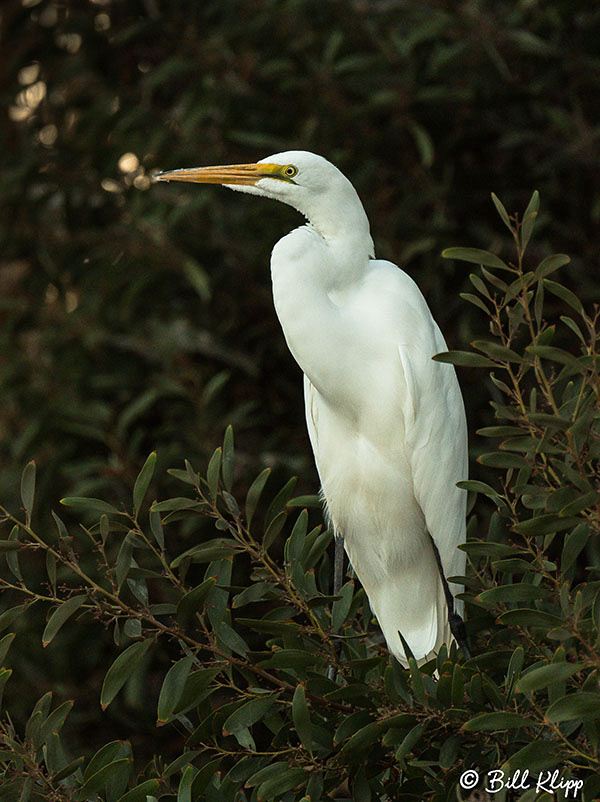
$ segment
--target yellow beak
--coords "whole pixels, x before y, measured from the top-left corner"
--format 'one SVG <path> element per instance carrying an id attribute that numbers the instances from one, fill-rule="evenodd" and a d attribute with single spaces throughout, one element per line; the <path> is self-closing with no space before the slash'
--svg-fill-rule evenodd
<path id="1" fill-rule="evenodd" d="M 284 167 L 278 164 L 262 163 L 246 164 L 177 169 L 161 172 L 154 177 L 158 180 L 165 181 L 174 181 L 200 183 L 239 185 L 253 185 L 262 178 L 274 178 L 286 181 L 291 180 L 282 173 Z"/>

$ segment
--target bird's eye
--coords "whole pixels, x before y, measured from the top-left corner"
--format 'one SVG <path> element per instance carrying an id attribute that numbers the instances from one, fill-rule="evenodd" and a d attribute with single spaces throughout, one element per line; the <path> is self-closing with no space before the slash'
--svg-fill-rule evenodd
<path id="1" fill-rule="evenodd" d="M 283 172 L 286 177 L 292 178 L 297 175 L 298 171 L 298 170 L 294 165 L 289 165 L 285 167 Z"/>

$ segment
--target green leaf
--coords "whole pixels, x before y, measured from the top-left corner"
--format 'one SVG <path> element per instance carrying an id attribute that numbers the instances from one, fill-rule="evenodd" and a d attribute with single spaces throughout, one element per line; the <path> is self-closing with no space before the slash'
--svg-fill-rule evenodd
<path id="1" fill-rule="evenodd" d="M 1 704 L 5 686 L 7 682 L 10 678 L 12 674 L 12 669 L 0 668 L 0 706 Z"/>
<path id="2" fill-rule="evenodd" d="M 245 657 L 249 650 L 249 646 L 240 635 L 225 622 L 221 621 L 216 628 L 217 637 L 228 647 L 233 651 Z"/>
<path id="3" fill-rule="evenodd" d="M 125 513 L 117 509 L 108 503 L 96 498 L 76 497 L 65 497 L 59 502 L 65 506 L 69 506 L 84 511 L 98 512 L 107 514 L 118 515 L 124 515 Z"/>
<path id="4" fill-rule="evenodd" d="M 538 281 L 535 295 L 534 306 L 534 314 L 538 330 L 542 325 L 544 306 L 544 288 L 542 282 Z"/>
<path id="5" fill-rule="evenodd" d="M 541 261 L 536 269 L 535 274 L 537 279 L 543 279 L 551 273 L 570 262 L 570 257 L 564 254 L 552 254 Z"/>
<path id="6" fill-rule="evenodd" d="M 484 353 L 491 358 L 508 362 L 523 363 L 523 357 L 511 349 L 497 343 L 486 341 L 478 340 L 471 343 L 471 345 Z"/>
<path id="7" fill-rule="evenodd" d="M 174 469 L 168 469 L 167 473 L 182 482 L 186 484 L 195 487 L 199 485 L 194 473 L 194 477 L 190 476 L 188 470 Z"/>
<path id="8" fill-rule="evenodd" d="M 404 769 L 406 766 L 404 759 L 412 750 L 422 737 L 425 731 L 424 725 L 417 724 L 409 731 L 396 751 L 396 759 Z"/>
<path id="9" fill-rule="evenodd" d="M 53 782 L 57 782 L 73 775 L 77 771 L 78 771 L 85 760 L 85 756 L 80 756 L 66 765 L 54 774 L 52 778 Z"/>
<path id="10" fill-rule="evenodd" d="M 424 127 L 414 122 L 408 125 L 408 128 L 412 134 L 419 153 L 421 163 L 423 167 L 428 168 L 432 166 L 434 159 L 435 150 L 432 138 Z"/>
<path id="11" fill-rule="evenodd" d="M 559 699 L 550 706 L 546 712 L 546 718 L 553 722 L 559 722 L 577 719 L 592 720 L 600 718 L 600 694 L 580 691 L 576 691 Z"/>
<path id="12" fill-rule="evenodd" d="M 506 712 L 481 713 L 463 724 L 462 729 L 469 731 L 498 731 L 526 726 L 530 725 L 532 722 L 517 713 Z"/>
<path id="13" fill-rule="evenodd" d="M 585 316 L 584 310 L 580 300 L 572 291 L 561 285 L 548 279 L 543 279 L 544 287 L 555 295 L 560 298 L 577 311 L 580 315 Z"/>
<path id="14" fill-rule="evenodd" d="M 489 310 L 485 303 L 478 297 L 470 293 L 459 293 L 459 296 L 464 300 L 476 306 L 487 314 L 489 315 Z"/>
<path id="15" fill-rule="evenodd" d="M 243 591 L 235 596 L 232 601 L 232 608 L 235 609 L 245 606 L 247 604 L 263 600 L 268 596 L 272 598 L 275 591 L 274 586 L 269 582 L 256 582 L 246 587 Z"/>
<path id="16" fill-rule="evenodd" d="M 34 789 L 35 778 L 31 776 L 25 778 L 21 787 L 21 792 L 19 796 L 19 802 L 29 802 Z"/>
<path id="17" fill-rule="evenodd" d="M 571 318 L 567 316 L 560 316 L 560 320 L 571 329 L 571 330 L 585 346 L 586 340 L 582 333 L 580 328 L 575 321 Z"/>
<path id="18" fill-rule="evenodd" d="M 160 519 L 160 514 L 154 510 L 151 509 L 148 515 L 148 519 L 150 522 L 150 529 L 161 551 L 165 551 L 165 537 L 163 532 L 162 523 Z"/>
<path id="19" fill-rule="evenodd" d="M 531 345 L 526 348 L 527 353 L 536 357 L 550 360 L 562 364 L 573 367 L 575 370 L 579 370 L 580 364 L 577 357 L 562 349 L 553 346 Z"/>
<path id="20" fill-rule="evenodd" d="M 23 582 L 23 578 L 21 573 L 17 551 L 21 546 L 18 536 L 20 530 L 18 525 L 13 526 L 9 536 L 9 542 L 16 544 L 18 548 L 6 551 L 6 557 L 5 557 L 8 568 L 13 575 L 19 582 Z"/>
<path id="21" fill-rule="evenodd" d="M 35 461 L 31 460 L 24 468 L 21 479 L 21 498 L 26 514 L 26 525 L 30 526 L 35 493 L 36 471 L 36 466 Z"/>
<path id="22" fill-rule="evenodd" d="M 100 702 L 103 710 L 110 704 L 126 682 L 141 662 L 145 654 L 153 643 L 152 639 L 149 638 L 143 641 L 134 642 L 122 653 L 118 656 L 109 669 L 104 680 L 101 692 Z"/>
<path id="23" fill-rule="evenodd" d="M 511 224 L 510 219 L 505 207 L 497 196 L 492 191 L 491 196 L 492 200 L 502 220 L 509 230 L 513 233 L 513 228 Z"/>
<path id="24" fill-rule="evenodd" d="M 526 249 L 532 233 L 536 220 L 539 208 L 539 192 L 535 190 L 525 211 L 522 221 L 520 232 L 521 247 L 523 251 Z"/>
<path id="25" fill-rule="evenodd" d="M 523 583 L 515 583 L 498 586 L 484 591 L 477 596 L 477 600 L 487 604 L 526 601 L 547 597 L 550 592 L 547 588 Z"/>
<path id="26" fill-rule="evenodd" d="M 288 507 L 297 508 L 299 507 L 303 508 L 307 507 L 312 508 L 321 508 L 322 504 L 320 496 L 317 494 L 309 494 L 290 498 L 286 506 Z"/>
<path id="27" fill-rule="evenodd" d="M 506 469 L 511 468 L 527 468 L 528 464 L 524 457 L 513 453 L 495 452 L 480 455 L 477 459 L 478 463 L 486 466 Z"/>
<path id="28" fill-rule="evenodd" d="M 408 662 L 411 679 L 412 688 L 414 695 L 422 705 L 427 705 L 427 696 L 420 667 L 418 666 L 417 662 L 409 648 L 407 643 L 399 631 L 399 635 L 401 639 Z"/>
<path id="29" fill-rule="evenodd" d="M 177 706 L 180 700 L 194 660 L 193 656 L 187 656 L 174 663 L 170 668 L 166 675 L 162 685 L 158 701 L 157 716 L 157 726 L 162 726 L 169 718 Z"/>
<path id="30" fill-rule="evenodd" d="M 177 714 L 197 705 L 204 695 L 216 676 L 221 673 L 221 669 L 204 669 L 190 672 L 178 704 L 173 712 Z"/>
<path id="31" fill-rule="evenodd" d="M 273 518 L 264 532 L 262 544 L 264 549 L 268 550 L 281 532 L 287 520 L 288 514 L 286 510 L 283 510 Z"/>
<path id="32" fill-rule="evenodd" d="M 504 425 L 485 427 L 476 430 L 476 434 L 485 437 L 500 437 L 517 436 L 523 433 L 523 429 L 517 426 Z"/>
<path id="33" fill-rule="evenodd" d="M 501 558 L 511 556 L 515 553 L 515 548 L 506 544 L 500 543 L 475 541 L 471 541 L 457 546 L 460 550 L 464 551 L 473 556 L 482 556 L 494 558 Z"/>
<path id="34" fill-rule="evenodd" d="M 520 678 L 516 685 L 516 691 L 522 693 L 535 691 L 549 686 L 556 682 L 561 682 L 567 679 L 579 671 L 585 666 L 581 663 L 556 662 L 541 666 L 533 669 L 529 671 Z"/>
<path id="35" fill-rule="evenodd" d="M 118 592 L 120 590 L 124 581 L 128 574 L 132 564 L 133 552 L 133 544 L 132 539 L 135 535 L 130 531 L 124 539 L 119 550 L 117 557 L 115 569 L 115 575 Z"/>
<path id="36" fill-rule="evenodd" d="M 183 773 L 179 782 L 179 787 L 177 790 L 177 802 L 192 802 L 192 783 L 193 783 L 197 773 L 197 769 L 189 765 Z"/>
<path id="37" fill-rule="evenodd" d="M 230 557 L 243 548 L 238 542 L 232 539 L 222 538 L 216 538 L 196 545 L 181 554 L 171 562 L 171 568 L 177 568 L 183 560 L 189 557 L 195 563 L 209 562 Z"/>
<path id="38" fill-rule="evenodd" d="M 211 495 L 216 498 L 219 486 L 219 477 L 221 468 L 222 448 L 218 447 L 213 454 L 209 462 L 207 470 L 207 482 Z"/>
<path id="39" fill-rule="evenodd" d="M 265 468 L 256 478 L 252 483 L 247 493 L 246 498 L 245 505 L 246 521 L 249 526 L 252 520 L 261 495 L 265 485 L 271 473 L 271 468 Z"/>
<path id="40" fill-rule="evenodd" d="M 440 766 L 447 771 L 449 769 L 454 765 L 458 758 L 461 742 L 460 736 L 454 735 L 450 735 L 443 743 L 440 749 L 439 758 Z"/>
<path id="41" fill-rule="evenodd" d="M 373 745 L 378 739 L 385 725 L 380 721 L 373 721 L 354 733 L 346 742 L 340 751 L 340 759 L 345 760 L 350 760 L 360 754 L 365 754 Z"/>
<path id="42" fill-rule="evenodd" d="M 289 764 L 285 761 L 277 761 L 261 769 L 250 776 L 246 782 L 246 786 L 250 788 L 257 786 L 272 778 L 276 778 Z"/>
<path id="43" fill-rule="evenodd" d="M 257 722 L 263 719 L 266 714 L 276 702 L 278 698 L 278 694 L 270 694 L 267 696 L 260 696 L 245 703 L 236 709 L 226 720 L 223 725 L 223 734 L 225 735 L 249 728 Z"/>
<path id="44" fill-rule="evenodd" d="M 230 491 L 233 483 L 234 461 L 234 445 L 233 430 L 231 425 L 229 425 L 226 430 L 224 438 L 221 469 L 221 473 L 226 490 Z"/>
<path id="45" fill-rule="evenodd" d="M 149 515 L 150 529 L 161 551 L 164 551 L 164 535 L 162 527 L 162 524 L 159 513 L 152 509 L 151 508 Z"/>
<path id="46" fill-rule="evenodd" d="M 333 602 L 332 609 L 332 632 L 337 633 L 346 620 L 353 600 L 354 586 L 354 581 L 350 580 L 343 585 L 339 592 L 341 598 Z"/>
<path id="47" fill-rule="evenodd" d="M 343 718 L 333 734 L 333 741 L 334 745 L 341 743 L 349 738 L 363 727 L 372 722 L 372 718 L 367 710 L 357 710 Z"/>
<path id="48" fill-rule="evenodd" d="M 195 290 L 202 301 L 208 301 L 211 297 L 211 288 L 208 274 L 198 262 L 190 258 L 186 258 L 181 264 L 181 267 L 190 284 Z"/>
<path id="49" fill-rule="evenodd" d="M 540 536 L 562 531 L 566 529 L 570 529 L 581 523 L 581 519 L 575 517 L 561 518 L 558 514 L 551 513 L 537 516 L 517 524 L 513 527 L 514 531 L 520 534 L 530 536 Z"/>
<path id="50" fill-rule="evenodd" d="M 257 800 L 262 801 L 269 802 L 277 797 L 278 798 L 288 791 L 305 782 L 307 776 L 305 770 L 301 768 L 291 768 L 285 763 L 285 769 L 281 770 L 276 777 L 261 784 L 257 793 Z"/>
<path id="51" fill-rule="evenodd" d="M 151 779 L 144 781 L 126 793 L 117 800 L 117 802 L 149 802 L 149 797 L 154 794 L 159 792 L 161 787 L 160 781 L 156 779 Z"/>
<path id="52" fill-rule="evenodd" d="M 496 363 L 484 356 L 471 352 L 453 350 L 436 354 L 432 357 L 435 362 L 448 363 L 458 366 L 471 367 L 496 367 Z"/>
<path id="53" fill-rule="evenodd" d="M 192 761 L 202 753 L 202 750 L 189 750 L 185 751 L 172 761 L 161 773 L 163 778 L 167 778 L 171 776 L 192 763 Z"/>
<path id="54" fill-rule="evenodd" d="M 45 744 L 49 736 L 54 732 L 58 732 L 63 725 L 72 708 L 74 703 L 72 700 L 68 700 L 55 709 L 42 724 L 40 728 L 40 744 Z"/>
<path id="55" fill-rule="evenodd" d="M 262 668 L 266 667 L 273 668 L 288 668 L 297 669 L 315 665 L 324 662 L 325 658 L 321 655 L 314 652 L 309 652 L 298 649 L 288 648 L 277 648 L 269 658 L 260 662 L 259 665 Z"/>
<path id="56" fill-rule="evenodd" d="M 42 641 L 43 647 L 46 647 L 52 640 L 64 624 L 84 603 L 87 599 L 87 594 L 72 597 L 64 602 L 55 609 L 50 617 L 42 635 Z"/>
<path id="57" fill-rule="evenodd" d="M 110 522 L 106 514 L 101 514 L 99 522 L 99 528 L 102 544 L 105 545 L 110 531 Z M 62 529 L 64 529 L 64 536 L 67 536 L 66 528 L 60 519 L 53 513 L 53 515 L 56 521 L 62 536 Z"/>
<path id="58" fill-rule="evenodd" d="M 154 473 L 157 455 L 155 451 L 150 453 L 136 479 L 133 491 L 133 501 L 136 518 L 142 503 L 142 502 Z"/>
<path id="59" fill-rule="evenodd" d="M 533 422 L 541 426 L 563 430 L 570 428 L 572 421 L 568 419 L 545 413 L 533 412 L 529 414 L 529 419 Z"/>
<path id="60" fill-rule="evenodd" d="M 15 637 L 15 633 L 9 633 L 0 640 L 0 666 L 2 666 L 6 658 L 11 645 Z"/>
<path id="61" fill-rule="evenodd" d="M 169 512 L 192 509 L 202 509 L 202 504 L 196 500 L 183 497 L 177 497 L 158 502 L 154 502 L 151 507 L 150 511 L 155 513 L 164 512 Z"/>
<path id="62" fill-rule="evenodd" d="M 276 495 L 269 506 L 265 516 L 265 528 L 267 528 L 273 519 L 283 510 L 284 510 L 288 501 L 292 495 L 294 489 L 297 482 L 297 477 L 291 477 L 281 490 Z"/>
<path id="63" fill-rule="evenodd" d="M 472 492 L 479 493 L 491 498 L 495 501 L 503 501 L 496 490 L 489 485 L 483 482 L 475 480 L 464 480 L 457 482 L 457 487 Z"/>
<path id="64" fill-rule="evenodd" d="M 327 549 L 333 538 L 333 530 L 328 529 L 317 535 L 308 552 L 304 557 L 304 549 L 301 561 L 304 571 L 308 571 L 315 567 Z"/>
<path id="65" fill-rule="evenodd" d="M 52 552 L 47 551 L 45 560 L 46 564 L 46 568 L 49 580 L 51 585 L 56 593 L 57 569 L 57 563 L 56 558 Z"/>
<path id="66" fill-rule="evenodd" d="M 561 618 L 546 612 L 528 608 L 521 608 L 503 612 L 498 618 L 498 622 L 506 626 L 523 626 L 540 627 L 547 630 L 559 626 L 563 623 Z"/>
<path id="67" fill-rule="evenodd" d="M 565 538 L 562 551 L 560 563 L 560 568 L 563 573 L 569 570 L 575 563 L 577 558 L 588 542 L 590 534 L 588 525 L 582 523 L 574 528 L 572 532 L 568 533 Z M 597 501 L 597 494 L 594 490 L 594 494 Z"/>
<path id="68" fill-rule="evenodd" d="M 497 276 L 489 271 L 483 266 L 481 269 L 482 274 L 488 282 L 505 294 L 509 293 L 509 287 L 507 283 L 502 280 Z"/>
<path id="69" fill-rule="evenodd" d="M 25 610 L 25 605 L 21 604 L 7 610 L 0 614 L 0 631 L 2 631 L 11 625 Z"/>
<path id="70" fill-rule="evenodd" d="M 308 706 L 306 701 L 305 690 L 303 686 L 298 684 L 294 693 L 292 704 L 292 720 L 299 738 L 303 746 L 312 754 L 313 743 L 312 732 L 312 726 Z"/>
<path id="71" fill-rule="evenodd" d="M 498 256 L 488 251 L 474 248 L 458 247 L 450 247 L 441 252 L 443 258 L 459 260 L 486 266 L 488 267 L 504 269 L 513 272 Z"/>
<path id="72" fill-rule="evenodd" d="M 123 776 L 123 774 L 129 775 L 131 770 L 132 762 L 130 757 L 116 760 L 104 766 L 88 778 L 78 791 L 78 801 L 85 802 L 89 799 L 91 794 L 102 790 L 106 787 L 107 783 Z"/>
<path id="73" fill-rule="evenodd" d="M 179 601 L 177 605 L 177 619 L 181 626 L 186 626 L 194 615 L 203 607 L 211 591 L 216 583 L 216 578 L 212 575 L 199 585 L 186 593 Z"/>
<path id="74" fill-rule="evenodd" d="M 556 745 L 547 739 L 543 738 L 528 744 L 510 757 L 502 767 L 505 773 L 513 772 L 517 769 L 526 769 L 531 772 L 535 772 L 552 767 L 558 763 L 558 751 Z"/>

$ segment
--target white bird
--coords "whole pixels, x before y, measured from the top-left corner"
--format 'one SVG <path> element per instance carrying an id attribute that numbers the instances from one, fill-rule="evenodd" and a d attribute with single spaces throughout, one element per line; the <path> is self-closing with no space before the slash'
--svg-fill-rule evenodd
<path id="1" fill-rule="evenodd" d="M 404 666 L 408 663 L 399 631 L 418 662 L 429 658 L 452 639 L 449 621 L 460 645 L 467 651 L 460 601 L 454 600 L 444 577 L 464 574 L 465 554 L 456 547 L 465 541 L 466 492 L 455 485 L 467 477 L 467 434 L 463 400 L 453 366 L 431 360 L 434 355 L 448 348 L 417 284 L 392 262 L 375 259 L 368 218 L 353 185 L 334 165 L 311 152 L 291 151 L 272 155 L 258 163 L 173 170 L 158 174 L 160 180 L 223 184 L 229 188 L 282 201 L 301 212 L 308 222 L 283 237 L 272 250 L 271 270 L 274 305 L 289 349 L 303 372 L 306 420 L 329 520 L 365 590 L 391 652 Z"/>

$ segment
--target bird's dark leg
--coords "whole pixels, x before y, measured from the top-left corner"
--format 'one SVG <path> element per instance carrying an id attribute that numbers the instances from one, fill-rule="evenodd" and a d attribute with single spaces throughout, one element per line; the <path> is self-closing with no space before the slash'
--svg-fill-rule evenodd
<path id="1" fill-rule="evenodd" d="M 464 620 L 459 614 L 455 612 L 454 603 L 454 597 L 449 588 L 443 569 L 439 552 L 437 547 L 430 533 L 430 540 L 438 568 L 448 608 L 448 620 L 452 634 L 457 642 L 458 646 L 462 649 L 466 659 L 471 657 Z"/>
<path id="2" fill-rule="evenodd" d="M 334 545 L 335 549 L 334 554 L 334 565 L 333 588 L 333 595 L 338 595 L 341 589 L 343 576 L 344 552 L 343 538 L 337 535 L 334 539 Z"/>
<path id="3" fill-rule="evenodd" d="M 343 538 L 340 536 L 334 536 L 334 564 L 333 587 L 333 595 L 338 595 L 341 589 L 343 576 L 344 558 L 344 551 Z M 331 665 L 328 669 L 328 678 L 333 681 L 335 677 L 335 666 Z"/>

